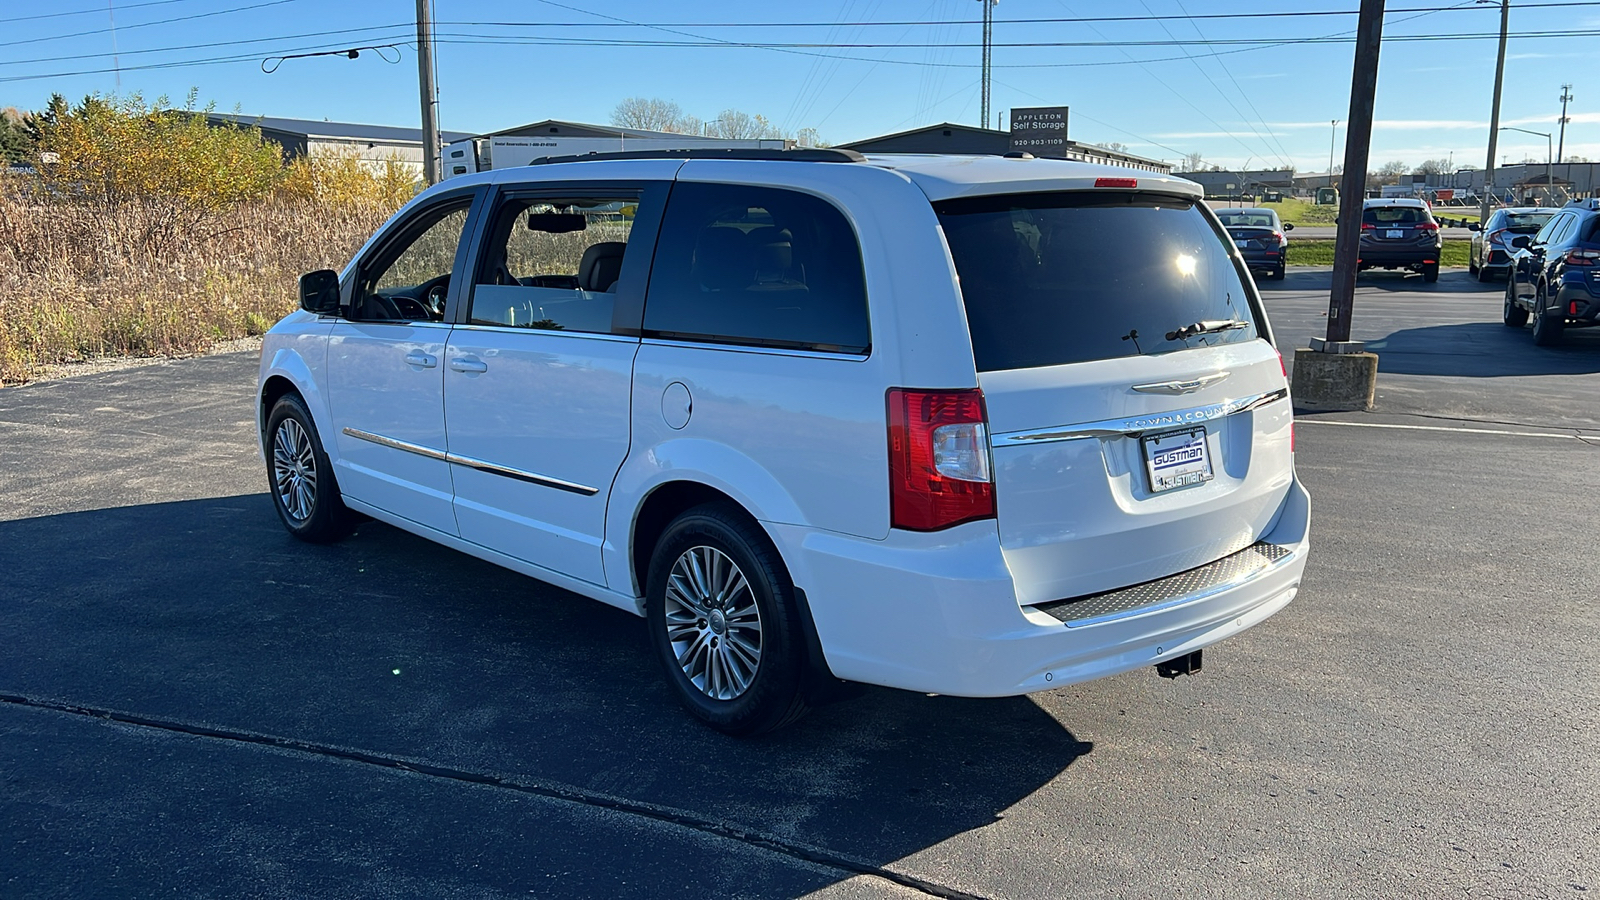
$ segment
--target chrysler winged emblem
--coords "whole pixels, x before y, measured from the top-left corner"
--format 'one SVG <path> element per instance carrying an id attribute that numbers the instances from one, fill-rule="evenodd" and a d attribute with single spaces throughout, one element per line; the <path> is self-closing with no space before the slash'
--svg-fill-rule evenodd
<path id="1" fill-rule="evenodd" d="M 1231 372 L 1224 371 L 1206 375 L 1190 380 L 1174 381 L 1136 385 L 1132 387 L 1133 391 L 1148 393 L 1157 393 L 1178 395 L 1191 393 L 1220 382 L 1229 376 Z"/>

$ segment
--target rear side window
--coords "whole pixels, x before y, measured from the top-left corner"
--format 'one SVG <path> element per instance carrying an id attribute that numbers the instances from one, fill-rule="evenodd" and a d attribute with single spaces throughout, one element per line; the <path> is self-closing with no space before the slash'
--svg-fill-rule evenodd
<path id="1" fill-rule="evenodd" d="M 1252 340 L 1258 336 L 1255 313 L 1226 239 L 1190 200 L 1144 193 L 1065 192 L 958 199 L 935 205 L 958 273 L 978 371 L 1027 368 L 1157 353 Z M 1220 327 L 1208 333 L 1195 333 L 1190 327 L 1202 322 Z"/>
<path id="2" fill-rule="evenodd" d="M 1407 225 L 1422 223 L 1430 221 L 1427 211 L 1421 207 L 1399 206 L 1377 206 L 1364 209 L 1362 221 L 1369 224 L 1379 224 L 1388 225 L 1392 224 Z"/>
<path id="3" fill-rule="evenodd" d="M 859 245 L 853 229 L 839 210 L 818 197 L 787 190 L 749 186 L 680 182 L 673 187 L 660 231 L 645 308 L 644 329 L 646 336 L 831 352 L 866 353 L 870 343 L 864 273 Z"/>

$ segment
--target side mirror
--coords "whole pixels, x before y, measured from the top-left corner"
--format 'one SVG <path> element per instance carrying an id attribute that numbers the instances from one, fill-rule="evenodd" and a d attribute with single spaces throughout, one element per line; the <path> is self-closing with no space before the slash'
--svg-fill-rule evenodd
<path id="1" fill-rule="evenodd" d="M 1476 222 L 1469 222 L 1467 225 L 1468 230 L 1472 232 L 1478 232 L 1482 230 L 1481 224 Z"/>
<path id="2" fill-rule="evenodd" d="M 1527 249 L 1532 241 L 1528 235 L 1519 235 L 1512 238 L 1509 245 L 1517 249 Z"/>
<path id="3" fill-rule="evenodd" d="M 331 270 L 318 270 L 300 276 L 299 283 L 301 308 L 309 312 L 321 315 L 333 315 L 339 312 L 340 291 L 339 278 L 337 273 Z"/>
<path id="4" fill-rule="evenodd" d="M 1283 228 L 1284 232 L 1291 231 L 1296 227 L 1291 223 L 1283 223 Z"/>

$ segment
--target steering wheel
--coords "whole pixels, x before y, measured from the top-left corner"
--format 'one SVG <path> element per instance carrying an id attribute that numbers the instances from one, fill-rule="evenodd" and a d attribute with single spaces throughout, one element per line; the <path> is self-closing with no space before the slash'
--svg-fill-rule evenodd
<path id="1" fill-rule="evenodd" d="M 450 274 L 446 273 L 419 285 L 417 289 L 422 299 L 421 304 L 428 311 L 428 318 L 435 321 L 443 320 L 450 278 Z"/>

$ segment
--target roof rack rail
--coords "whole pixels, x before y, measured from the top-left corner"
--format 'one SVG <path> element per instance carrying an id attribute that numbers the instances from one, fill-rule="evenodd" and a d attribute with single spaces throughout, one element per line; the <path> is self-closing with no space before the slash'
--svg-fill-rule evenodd
<path id="1" fill-rule="evenodd" d="M 856 151 L 843 149 L 821 149 L 813 148 L 791 149 L 727 148 L 691 148 L 612 152 L 600 152 L 539 158 L 531 161 L 528 165 L 537 165 L 584 161 L 664 159 L 700 159 L 767 160 L 811 162 L 863 162 L 866 158 Z"/>
<path id="2" fill-rule="evenodd" d="M 1589 210 L 1600 210 L 1600 198 L 1571 199 L 1565 206 L 1570 207 L 1576 207 Z"/>

